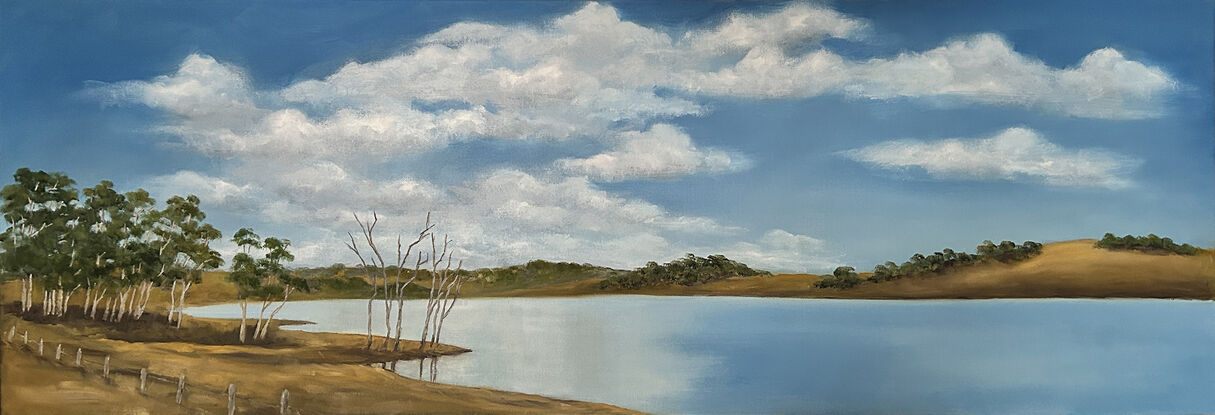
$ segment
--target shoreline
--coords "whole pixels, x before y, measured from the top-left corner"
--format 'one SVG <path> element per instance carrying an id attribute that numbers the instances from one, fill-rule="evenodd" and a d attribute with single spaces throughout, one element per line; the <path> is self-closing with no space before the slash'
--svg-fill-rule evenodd
<path id="1" fill-rule="evenodd" d="M 3 413 L 93 414 L 98 413 L 225 413 L 226 398 L 223 394 L 229 384 L 236 386 L 242 407 L 253 413 L 268 413 L 277 406 L 282 390 L 290 390 L 291 408 L 301 413 L 338 413 L 383 414 L 407 412 L 444 413 L 637 413 L 611 405 L 545 397 L 541 395 L 445 384 L 410 378 L 380 366 L 401 361 L 420 362 L 424 358 L 468 353 L 470 349 L 440 343 L 434 351 L 418 352 L 419 342 L 402 340 L 400 351 L 364 350 L 366 335 L 273 329 L 266 344 L 205 344 L 193 341 L 167 341 L 113 338 L 126 336 L 109 324 L 69 316 L 58 322 L 31 321 L 11 313 L 13 308 L 6 303 L 0 311 L 0 344 Z M 216 332 L 233 337 L 239 320 L 189 317 L 180 329 L 192 334 Z M 191 392 L 180 406 L 173 402 L 174 387 L 164 381 L 184 376 Z M 142 318 L 134 330 L 144 332 L 152 330 L 164 316 L 152 312 Z M 141 368 L 154 380 L 148 392 L 139 392 Z M 103 356 L 109 356 L 110 378 L 103 377 Z M 83 352 L 83 367 L 73 365 L 77 348 Z M 74 399 L 48 400 L 39 397 L 51 393 Z M 53 356 L 62 343 L 66 356 L 57 362 Z M 35 351 L 40 341 L 45 349 L 40 357 Z M 11 344 L 6 337 L 10 329 L 15 331 Z M 374 343 L 381 344 L 386 338 L 375 336 Z M 29 344 L 22 341 L 28 332 Z M 286 324 L 301 324 L 298 319 Z"/>

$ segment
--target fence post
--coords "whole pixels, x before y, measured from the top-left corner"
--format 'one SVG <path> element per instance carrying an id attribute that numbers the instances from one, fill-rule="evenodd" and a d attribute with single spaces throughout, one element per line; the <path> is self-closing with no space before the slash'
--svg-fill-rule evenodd
<path id="1" fill-rule="evenodd" d="M 15 334 L 15 326 L 12 326 L 8 332 L 6 341 L 9 343 L 12 343 L 13 338 Z"/>
<path id="2" fill-rule="evenodd" d="M 56 361 L 60 361 L 62 352 L 62 344 L 58 344 L 56 350 L 55 355 L 55 359 Z"/>
<path id="3" fill-rule="evenodd" d="M 185 375 L 183 374 L 179 376 L 178 385 L 176 395 L 175 402 L 180 405 L 182 403 L 184 386 L 185 386 Z"/>
<path id="4" fill-rule="evenodd" d="M 110 355 L 106 355 L 104 359 L 103 368 L 103 378 L 108 379 L 109 377 Z"/>
<path id="5" fill-rule="evenodd" d="M 38 352 L 40 356 L 44 356 L 43 350 L 44 352 L 44 343 L 42 338 L 39 338 L 38 347 Z"/>
<path id="6" fill-rule="evenodd" d="M 78 348 L 75 361 L 75 366 L 80 367 L 82 364 L 82 348 Z"/>
<path id="7" fill-rule="evenodd" d="M 140 391 L 141 395 L 146 393 L 146 389 L 148 372 L 147 368 L 141 368 L 140 373 Z"/>
<path id="8" fill-rule="evenodd" d="M 289 392 L 287 388 L 282 391 L 280 402 L 280 415 L 287 415 L 289 406 Z"/>
<path id="9" fill-rule="evenodd" d="M 28 336 L 28 330 L 24 330 L 23 333 L 23 342 L 24 344 L 28 344 L 29 343 Z"/>
<path id="10" fill-rule="evenodd" d="M 227 415 L 234 415 L 236 406 L 235 396 L 236 392 L 236 386 L 233 384 L 229 384 L 228 391 L 228 408 Z"/>

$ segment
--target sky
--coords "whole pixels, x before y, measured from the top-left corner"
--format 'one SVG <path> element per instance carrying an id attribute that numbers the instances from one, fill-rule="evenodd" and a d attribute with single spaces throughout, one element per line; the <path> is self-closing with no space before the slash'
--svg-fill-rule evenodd
<path id="1" fill-rule="evenodd" d="M 159 1 L 0 1 L 0 172 L 26 168 L 65 172 L 84 187 L 109 179 L 122 189 L 146 188 L 161 202 L 174 194 L 198 194 L 210 221 L 228 236 L 241 227 L 292 240 L 299 266 L 357 262 L 342 242 L 358 227 L 352 215 L 377 213 L 382 242 L 418 232 L 430 211 L 440 233 L 450 235 L 467 266 L 498 266 L 545 259 L 627 268 L 688 254 L 720 254 L 772 271 L 823 272 L 845 263 L 860 268 L 946 248 L 971 251 L 982 240 L 1051 241 L 1153 233 L 1202 246 L 1215 246 L 1215 5 L 1208 1 L 1075 1 L 973 2 L 945 1 L 742 2 L 163 2 Z"/>

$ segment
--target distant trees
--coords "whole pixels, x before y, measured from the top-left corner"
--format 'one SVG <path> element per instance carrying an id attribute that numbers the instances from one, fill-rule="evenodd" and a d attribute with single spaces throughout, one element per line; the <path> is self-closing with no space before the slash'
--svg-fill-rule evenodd
<path id="1" fill-rule="evenodd" d="M 1172 253 L 1182 255 L 1195 255 L 1202 250 L 1187 243 L 1188 244 L 1177 245 L 1174 241 L 1167 237 L 1162 238 L 1154 234 L 1150 234 L 1146 236 L 1138 236 L 1126 235 L 1122 237 L 1118 237 L 1111 233 L 1107 233 L 1093 246 L 1111 250 L 1135 250 L 1144 252 L 1167 253 Z"/>
<path id="2" fill-rule="evenodd" d="M 813 284 L 818 288 L 832 288 L 843 289 L 852 288 L 862 283 L 862 281 L 856 272 L 854 267 L 848 266 L 842 266 L 836 268 L 830 276 L 825 276 Z"/>
<path id="3" fill-rule="evenodd" d="M 74 188 L 75 182 L 62 173 L 50 173 L 21 168 L 13 176 L 15 182 L 0 189 L 0 211 L 11 226 L 0 234 L 0 270 L 23 277 L 21 288 L 21 312 L 32 310 L 36 281 L 42 288 L 42 314 L 64 316 L 75 293 L 83 288 L 82 313 L 96 319 L 98 309 L 104 301 L 103 321 L 121 321 L 124 317 L 141 318 L 154 289 L 173 281 L 173 302 L 169 305 L 171 321 L 175 309 L 178 317 L 189 285 L 198 280 L 202 271 L 222 265 L 220 254 L 208 248 L 210 241 L 220 238 L 220 233 L 208 224 L 195 196 L 173 197 L 163 211 L 155 210 L 155 201 L 143 189 L 119 194 L 108 180 L 79 192 Z M 180 294 L 175 293 L 178 283 L 189 281 Z"/>
<path id="4" fill-rule="evenodd" d="M 722 255 L 711 255 L 707 258 L 699 257 L 689 253 L 685 257 L 660 265 L 652 261 L 643 266 L 623 274 L 609 276 L 600 283 L 600 289 L 618 288 L 629 289 L 637 289 L 651 286 L 675 284 L 688 286 L 706 283 L 732 277 L 770 275 L 770 273 L 753 269 L 742 263 L 731 260 Z"/>
<path id="5" fill-rule="evenodd" d="M 986 240 L 976 248 L 978 254 L 971 254 L 960 252 L 947 248 L 929 255 L 917 253 L 911 256 L 906 262 L 899 264 L 889 261 L 875 266 L 871 275 L 863 280 L 851 273 L 852 267 L 839 267 L 832 275 L 824 276 L 814 285 L 818 288 L 826 288 L 845 289 L 855 287 L 863 282 L 878 283 L 904 278 L 934 275 L 956 268 L 988 261 L 1002 262 L 1006 263 L 1024 260 L 1039 254 L 1043 245 L 1033 241 L 1027 241 L 1019 245 L 1010 241 L 1003 241 L 998 244 Z"/>
<path id="6" fill-rule="evenodd" d="M 235 233 L 232 239 L 242 251 L 233 257 L 232 271 L 227 278 L 237 286 L 242 313 L 238 337 L 243 344 L 247 341 L 247 305 L 250 298 L 262 301 L 253 335 L 253 340 L 264 340 L 274 318 L 287 302 L 291 294 L 298 290 L 309 291 L 310 287 L 306 279 L 294 276 L 284 264 L 294 260 L 294 256 L 289 252 L 290 240 L 271 237 L 263 239 L 249 228 L 242 228 Z M 276 301 L 280 303 L 267 316 L 266 312 Z M 261 258 L 254 258 L 254 252 L 264 252 Z"/>

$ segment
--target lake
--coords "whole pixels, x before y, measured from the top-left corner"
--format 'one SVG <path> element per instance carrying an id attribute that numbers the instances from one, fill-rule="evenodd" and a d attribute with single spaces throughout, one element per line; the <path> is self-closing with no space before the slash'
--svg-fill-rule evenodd
<path id="1" fill-rule="evenodd" d="M 438 359 L 431 373 L 431 362 L 401 362 L 398 374 L 453 383 L 605 403 L 656 413 L 743 413 L 1102 414 L 1215 412 L 1215 305 L 1209 302 L 1157 300 L 1037 300 L 887 301 L 694 297 L 600 296 L 576 298 L 462 299 L 445 324 L 442 342 L 472 349 L 471 353 Z M 366 300 L 328 300 L 288 303 L 280 317 L 315 322 L 295 330 L 366 333 Z M 228 304 L 189 308 L 188 314 L 205 317 L 239 318 L 239 306 Z M 425 300 L 406 302 L 407 337 L 417 339 Z M 383 306 L 378 302 L 376 327 L 383 330 Z"/>

